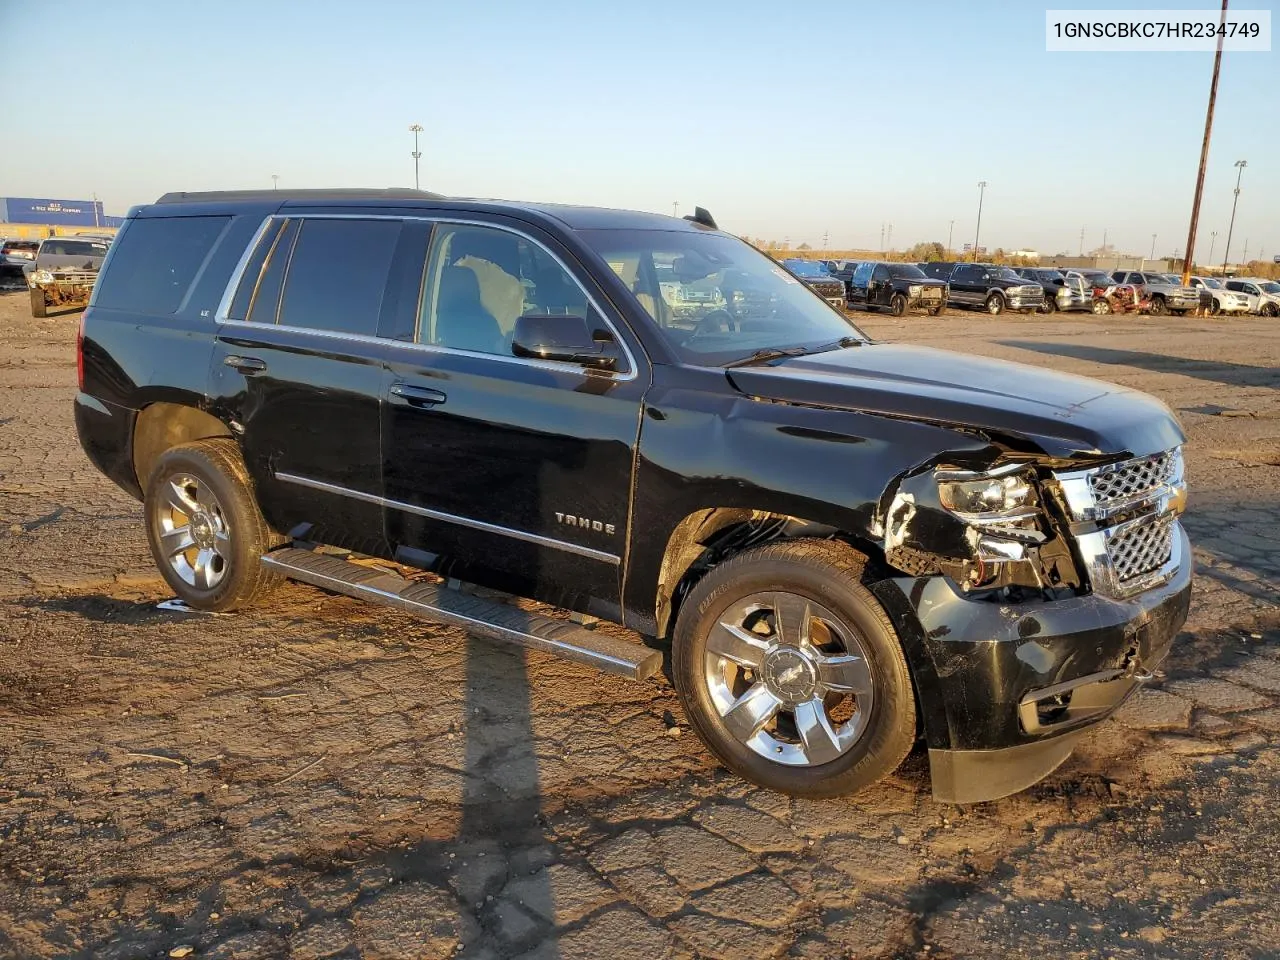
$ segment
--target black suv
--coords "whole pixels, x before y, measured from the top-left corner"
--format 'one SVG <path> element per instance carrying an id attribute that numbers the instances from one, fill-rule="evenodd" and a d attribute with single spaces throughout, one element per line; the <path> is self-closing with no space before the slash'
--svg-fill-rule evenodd
<path id="1" fill-rule="evenodd" d="M 1122 703 L 1163 659 L 1189 608 L 1192 556 L 1178 517 L 1183 506 L 1182 429 L 1165 405 L 1130 389 L 1006 362 L 872 340 L 771 259 L 718 228 L 703 209 L 691 219 L 568 206 L 448 199 L 414 191 L 173 194 L 130 212 L 82 320 L 75 418 L 83 449 L 98 468 L 143 503 L 147 537 L 161 574 L 191 607 L 221 611 L 264 600 L 283 576 L 638 678 L 655 674 L 669 645 L 671 677 L 693 728 L 727 765 L 751 781 L 794 794 L 825 797 L 854 791 L 894 771 L 920 736 L 928 746 L 935 795 L 959 803 L 1023 789 L 1058 766 L 1088 727 Z M 712 291 L 699 312 L 676 314 L 666 296 L 672 283 Z M 589 630 L 570 621 L 571 612 L 609 619 L 634 631 Z M 504 593 L 561 607 L 541 615 L 502 599 Z M 479 593 L 447 586 L 455 580 L 489 588 Z"/>
<path id="2" fill-rule="evenodd" d="M 944 308 L 947 298 L 947 282 L 928 277 L 918 266 L 909 263 L 891 262 L 864 262 L 853 273 L 848 286 L 848 306 L 863 307 L 870 311 L 887 308 L 893 316 L 903 316 L 909 308 L 925 309 L 931 316 L 937 316 Z"/>
<path id="3" fill-rule="evenodd" d="M 972 263 L 928 262 L 923 269 L 928 276 L 948 282 L 950 290 L 948 304 L 956 306 L 980 308 L 993 315 L 999 315 L 1010 309 L 1025 314 L 1043 309 L 1044 291 L 1040 284 L 1028 281 L 1007 267 L 992 264 Z"/>
<path id="4" fill-rule="evenodd" d="M 790 272 L 832 306 L 841 309 L 845 306 L 846 287 L 844 282 L 831 274 L 825 262 L 795 258 L 791 258 L 780 261 Z"/>

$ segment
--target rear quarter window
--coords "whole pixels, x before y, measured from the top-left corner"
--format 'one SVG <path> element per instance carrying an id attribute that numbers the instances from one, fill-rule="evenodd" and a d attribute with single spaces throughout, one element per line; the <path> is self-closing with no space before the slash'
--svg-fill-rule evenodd
<path id="1" fill-rule="evenodd" d="M 118 239 L 107 269 L 97 284 L 95 306 L 153 315 L 172 314 L 178 309 L 217 241 L 230 222 L 231 217 L 167 217 L 137 219 L 130 222 Z"/>

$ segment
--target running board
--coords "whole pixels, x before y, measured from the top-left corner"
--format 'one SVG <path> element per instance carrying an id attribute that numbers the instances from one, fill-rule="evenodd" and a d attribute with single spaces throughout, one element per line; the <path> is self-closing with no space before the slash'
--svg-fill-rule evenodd
<path id="1" fill-rule="evenodd" d="M 306 550 L 286 546 L 263 556 L 261 563 L 271 571 L 300 582 L 370 602 L 403 609 L 427 619 L 458 627 L 488 639 L 522 645 L 631 679 L 645 679 L 660 671 L 662 654 L 645 646 L 585 629 L 573 623 L 524 611 L 516 606 L 468 594 L 431 583 L 407 580 L 393 573 Z"/>

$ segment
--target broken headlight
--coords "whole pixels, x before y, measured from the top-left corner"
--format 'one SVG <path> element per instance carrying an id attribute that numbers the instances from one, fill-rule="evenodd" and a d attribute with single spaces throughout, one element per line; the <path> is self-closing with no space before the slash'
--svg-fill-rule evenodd
<path id="1" fill-rule="evenodd" d="M 1039 514 L 1038 497 L 1024 465 L 1011 464 L 985 473 L 965 471 L 939 470 L 935 474 L 941 505 L 967 522 L 980 526 L 1034 518 Z"/>

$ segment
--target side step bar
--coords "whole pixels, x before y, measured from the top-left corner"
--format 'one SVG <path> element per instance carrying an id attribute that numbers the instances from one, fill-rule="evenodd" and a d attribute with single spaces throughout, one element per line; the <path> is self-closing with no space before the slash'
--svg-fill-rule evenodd
<path id="1" fill-rule="evenodd" d="M 632 679 L 645 679 L 660 671 L 662 654 L 645 646 L 585 629 L 569 622 L 527 612 L 514 606 L 429 583 L 411 581 L 390 572 L 348 562 L 340 558 L 286 546 L 262 556 L 261 564 L 285 577 L 348 596 L 409 611 L 424 618 L 464 629 L 473 634 L 499 641 L 518 644 Z"/>

